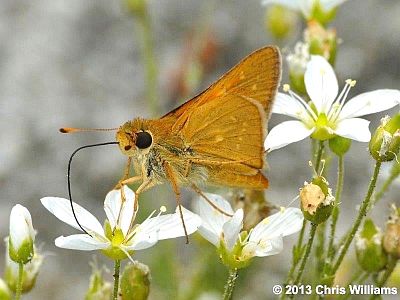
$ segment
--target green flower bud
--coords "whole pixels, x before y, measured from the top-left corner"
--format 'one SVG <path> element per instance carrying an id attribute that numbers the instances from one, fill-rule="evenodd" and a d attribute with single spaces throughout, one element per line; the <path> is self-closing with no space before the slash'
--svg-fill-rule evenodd
<path id="1" fill-rule="evenodd" d="M 375 226 L 374 222 L 370 218 L 364 221 L 364 226 L 359 233 L 358 232 L 355 238 L 355 243 L 357 260 L 360 266 L 366 271 L 371 273 L 375 273 L 380 271 L 386 266 L 387 260 L 387 255 L 384 251 L 382 245 L 382 240 L 383 236 L 379 228 Z"/>
<path id="2" fill-rule="evenodd" d="M 147 5 L 146 0 L 124 0 L 125 7 L 126 7 L 128 11 L 134 15 L 141 16 L 142 16 L 146 13 Z"/>
<path id="3" fill-rule="evenodd" d="M 388 116 L 384 117 L 381 121 L 381 125 L 377 128 L 370 141 L 369 145 L 369 149 L 371 154 L 374 159 L 381 162 L 392 161 L 396 156 L 400 149 L 400 113 L 391 118 Z"/>
<path id="4" fill-rule="evenodd" d="M 332 212 L 334 205 L 334 198 L 331 189 L 329 188 L 329 184 L 323 176 L 317 176 L 313 178 L 312 183 L 305 182 L 304 187 L 300 189 L 301 209 L 305 218 L 314 224 L 318 224 L 322 223 L 328 219 Z"/>
<path id="5" fill-rule="evenodd" d="M 315 55 L 320 55 L 326 58 L 333 67 L 336 58 L 337 48 L 337 38 L 336 31 L 332 29 L 326 29 L 320 25 L 320 23 L 314 21 L 310 21 L 307 28 L 304 32 L 304 38 L 305 42 L 309 44 L 309 50 L 310 54 Z"/>
<path id="6" fill-rule="evenodd" d="M 294 48 L 294 52 L 287 55 L 287 61 L 289 69 L 289 74 L 290 86 L 286 86 L 286 90 L 291 89 L 300 94 L 307 94 L 304 81 L 304 75 L 306 68 L 307 64 L 310 60 L 309 43 L 297 42 Z"/>
<path id="7" fill-rule="evenodd" d="M 89 288 L 85 296 L 85 300 L 107 300 L 111 299 L 113 292 L 113 288 L 111 283 L 104 280 L 101 270 L 97 268 L 95 264 L 92 267 L 93 270 L 91 275 L 90 280 Z"/>
<path id="8" fill-rule="evenodd" d="M 383 246 L 386 252 L 391 255 L 397 258 L 400 258 L 400 209 L 393 204 L 392 207 L 392 211 L 386 224 L 386 228 L 383 239 Z"/>
<path id="9" fill-rule="evenodd" d="M 141 300 L 147 299 L 150 292 L 150 272 L 149 267 L 139 262 L 135 261 L 134 263 L 131 263 L 126 266 L 123 272 L 120 283 L 121 297 L 122 300 L 126 300 L 130 299 Z"/>
<path id="10" fill-rule="evenodd" d="M 298 18 L 297 14 L 291 10 L 289 10 L 285 7 L 280 5 L 272 5 L 266 10 L 265 19 L 265 26 L 272 34 L 275 38 L 279 39 L 283 39 L 287 37 L 293 30 L 297 22 Z"/>
<path id="11" fill-rule="evenodd" d="M 33 229 L 31 216 L 28 210 L 24 207 L 18 204 L 12 208 L 10 215 L 10 227 L 9 225 L 10 234 L 8 239 L 8 243 L 9 255 L 12 260 L 16 262 L 25 264 L 29 262 L 32 258 L 34 254 L 34 248 L 35 230 Z"/>
<path id="12" fill-rule="evenodd" d="M 336 136 L 336 137 L 329 139 L 329 147 L 333 153 L 334 153 L 339 156 L 343 156 L 350 148 L 351 144 L 351 140 L 340 136 Z"/>
<path id="13" fill-rule="evenodd" d="M 332 21 L 336 16 L 336 8 L 334 8 L 330 10 L 324 10 L 319 2 L 320 1 L 314 1 L 314 4 L 309 20 L 313 20 L 318 22 L 319 24 L 324 25 L 325 25 Z"/>
<path id="14" fill-rule="evenodd" d="M 43 262 L 43 256 L 37 253 L 35 248 L 35 253 L 30 262 L 26 263 L 23 270 L 23 277 L 22 292 L 25 293 L 30 291 L 35 285 L 37 276 L 38 276 L 39 270 Z M 19 264 L 14 262 L 8 255 L 6 255 L 5 280 L 9 288 L 15 293 L 18 280 L 19 268 Z M 8 248 L 9 243 L 7 237 L 5 241 L 6 243 L 6 248 Z"/>
<path id="15" fill-rule="evenodd" d="M 12 298 L 11 292 L 7 285 L 4 281 L 4 280 L 0 278 L 0 300 L 11 300 Z"/>

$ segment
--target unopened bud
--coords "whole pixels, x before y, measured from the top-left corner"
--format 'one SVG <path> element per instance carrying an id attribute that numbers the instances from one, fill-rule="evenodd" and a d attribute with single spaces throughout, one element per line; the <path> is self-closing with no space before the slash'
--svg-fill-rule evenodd
<path id="1" fill-rule="evenodd" d="M 279 39 L 283 39 L 287 37 L 294 29 L 297 22 L 298 17 L 296 13 L 290 10 L 283 6 L 279 5 L 271 5 L 266 11 L 265 20 L 265 24 L 266 28 L 270 31 L 275 38 Z"/>
<path id="2" fill-rule="evenodd" d="M 400 149 L 400 113 L 391 118 L 387 116 L 381 120 L 381 125 L 377 128 L 370 141 L 369 145 L 369 149 L 371 154 L 374 159 L 381 162 L 392 161 L 396 156 Z"/>
<path id="3" fill-rule="evenodd" d="M 351 140 L 350 139 L 339 136 L 336 136 L 336 137 L 329 139 L 329 147 L 333 153 L 334 151 L 334 153 L 339 156 L 343 156 L 350 148 L 351 144 Z"/>
<path id="4" fill-rule="evenodd" d="M 310 15 L 308 19 L 311 20 L 315 21 L 321 24 L 321 25 L 325 25 L 332 21 L 336 16 L 336 7 L 333 8 L 328 10 L 324 9 L 320 3 L 320 1 L 313 1 L 313 7 Z"/>
<path id="5" fill-rule="evenodd" d="M 150 292 L 150 272 L 149 267 L 137 261 L 127 265 L 124 270 L 121 279 L 121 299 L 126 300 L 130 299 L 141 300 L 147 299 Z"/>
<path id="6" fill-rule="evenodd" d="M 23 271 L 23 275 L 22 292 L 25 293 L 30 291 L 34 286 L 41 266 L 43 262 L 43 256 L 37 253 L 37 251 L 35 248 L 35 253 L 30 262 L 24 264 Z M 10 289 L 15 292 L 17 285 L 19 273 L 19 264 L 15 262 L 7 255 L 6 256 L 5 276 L 4 277 L 7 284 Z M 6 241 L 6 249 L 9 243 L 6 237 L 5 243 Z"/>
<path id="7" fill-rule="evenodd" d="M 323 176 L 318 176 L 313 179 L 311 183 L 305 183 L 304 187 L 300 189 L 301 210 L 302 210 L 305 218 L 314 224 L 318 224 L 322 223 L 328 219 L 331 214 L 334 204 L 334 198 L 328 183 Z"/>
<path id="8" fill-rule="evenodd" d="M 392 210 L 388 220 L 386 224 L 386 229 L 384 235 L 383 242 L 383 246 L 386 252 L 391 255 L 395 257 L 400 258 L 400 209 L 393 205 L 392 206 Z"/>
<path id="9" fill-rule="evenodd" d="M 304 75 L 306 68 L 307 64 L 310 60 L 309 44 L 305 42 L 297 42 L 294 48 L 293 52 L 288 54 L 286 59 L 288 64 L 289 69 L 289 73 L 290 85 L 293 91 L 297 92 L 301 94 L 306 94 L 306 89 L 304 81 Z"/>
<path id="10" fill-rule="evenodd" d="M 95 266 L 97 265 L 93 265 L 92 268 L 93 269 L 92 274 L 90 278 L 90 281 L 89 288 L 85 296 L 85 300 L 107 300 L 111 299 L 113 292 L 112 285 L 111 283 L 104 280 L 102 273 L 102 271 Z"/>
<path id="11" fill-rule="evenodd" d="M 336 57 L 337 47 L 337 38 L 336 31 L 332 29 L 326 29 L 322 27 L 320 23 L 314 21 L 310 21 L 307 28 L 304 32 L 304 38 L 305 42 L 309 44 L 309 51 L 311 55 L 319 55 L 324 57 L 332 65 L 334 65 Z"/>
<path id="12" fill-rule="evenodd" d="M 147 5 L 146 0 L 124 0 L 125 7 L 126 7 L 128 11 L 134 15 L 141 16 L 142 16 L 145 14 L 147 7 Z"/>
<path id="13" fill-rule="evenodd" d="M 10 216 L 10 223 L 9 227 L 10 233 L 8 241 L 9 245 L 8 244 L 9 254 L 10 258 L 17 263 L 21 263 L 25 264 L 31 260 L 34 254 L 34 248 L 35 230 L 33 229 L 31 216 L 29 212 L 26 208 L 21 205 L 17 204 L 12 208 Z"/>
<path id="14" fill-rule="evenodd" d="M 382 240 L 383 236 L 379 228 L 375 226 L 374 222 L 370 219 L 367 219 L 364 223 L 364 225 L 360 232 L 356 235 L 355 239 L 355 243 L 357 260 L 360 266 L 366 271 L 372 273 L 378 272 L 384 268 L 387 262 L 387 256 L 383 249 L 382 244 Z"/>

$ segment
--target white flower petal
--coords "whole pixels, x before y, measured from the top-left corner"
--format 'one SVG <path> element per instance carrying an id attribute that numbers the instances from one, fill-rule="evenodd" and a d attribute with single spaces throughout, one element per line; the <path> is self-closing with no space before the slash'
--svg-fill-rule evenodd
<path id="1" fill-rule="evenodd" d="M 369 130 L 369 124 L 370 122 L 364 119 L 358 118 L 352 118 L 350 119 L 345 119 L 340 121 L 334 131 L 334 133 L 340 136 L 362 142 L 369 142 L 371 138 L 371 134 Z"/>
<path id="2" fill-rule="evenodd" d="M 281 114 L 293 117 L 300 120 L 308 117 L 308 114 L 304 107 L 300 102 L 288 95 L 283 93 L 278 93 L 275 99 L 275 101 L 272 109 L 272 113 Z"/>
<path id="3" fill-rule="evenodd" d="M 196 210 L 200 216 L 202 220 L 202 224 L 199 229 L 199 232 L 202 236 L 215 245 L 219 245 L 219 239 L 222 232 L 223 226 L 225 222 L 229 221 L 230 217 L 223 214 L 214 208 L 208 203 L 203 199 L 199 197 L 196 202 L 197 206 Z M 219 208 L 229 214 L 233 214 L 233 210 L 229 203 L 222 196 L 215 194 L 205 193 L 206 197 L 210 200 Z"/>
<path id="4" fill-rule="evenodd" d="M 274 255 L 280 253 L 283 249 L 283 240 L 281 236 L 271 239 L 267 240 L 266 243 L 266 247 L 262 247 L 258 246 L 255 252 L 255 256 L 262 257 Z"/>
<path id="5" fill-rule="evenodd" d="M 340 119 L 351 118 L 370 114 L 386 110 L 400 104 L 400 91 L 392 89 L 382 89 L 369 92 L 363 93 L 351 99 L 344 105 L 342 110 L 339 116 Z"/>
<path id="6" fill-rule="evenodd" d="M 287 208 L 284 208 L 279 212 L 272 215 L 266 218 L 256 225 L 251 232 L 249 236 L 249 242 L 258 242 L 263 240 L 267 240 L 275 238 L 281 236 L 283 237 L 295 233 L 301 229 L 304 217 L 300 209 L 291 207 Z"/>
<path id="7" fill-rule="evenodd" d="M 279 124 L 272 129 L 267 136 L 264 144 L 264 148 L 268 151 L 276 150 L 283 147 L 287 145 L 304 139 L 312 134 L 315 128 L 308 129 L 302 122 L 293 120 L 294 121 L 286 121 Z"/>
<path id="8" fill-rule="evenodd" d="M 182 236 L 186 236 L 184 230 L 181 217 L 179 211 L 178 206 L 175 213 L 171 215 L 160 216 L 161 219 L 157 219 L 158 227 L 160 228 L 159 233 L 159 240 L 174 238 Z M 201 218 L 197 215 L 183 207 L 182 208 L 182 212 L 185 225 L 187 232 L 189 235 L 195 232 L 201 226 L 202 222 Z"/>
<path id="9" fill-rule="evenodd" d="M 66 236 L 66 237 L 62 236 L 58 237 L 55 241 L 55 245 L 58 247 L 67 249 L 80 250 L 88 251 L 92 250 L 96 250 L 105 249 L 111 246 L 109 242 L 101 242 L 94 238 L 93 238 L 86 234 L 77 234 L 75 235 Z"/>
<path id="10" fill-rule="evenodd" d="M 315 105 L 319 113 L 323 112 L 327 113 L 335 99 L 338 94 L 338 84 L 336 76 L 332 67 L 326 59 L 321 56 L 312 55 L 310 61 L 308 62 L 304 76 L 304 80 L 307 92 L 311 99 Z"/>
<path id="11" fill-rule="evenodd" d="M 117 223 L 118 215 L 120 211 L 121 201 L 121 191 L 119 190 L 113 190 L 106 194 L 104 205 L 104 209 L 108 220 L 110 224 L 111 228 L 115 228 L 115 227 Z"/>
<path id="12" fill-rule="evenodd" d="M 145 236 L 141 236 L 137 239 L 135 239 L 131 245 L 122 247 L 127 251 L 138 250 L 143 250 L 151 247 L 157 243 L 159 239 L 158 240 L 158 236 L 157 232 L 152 232 Z"/>
<path id="13" fill-rule="evenodd" d="M 66 199 L 62 198 L 54 197 L 45 197 L 41 199 L 42 205 L 50 212 L 60 220 L 79 230 L 81 230 L 74 218 L 71 208 L 70 201 Z M 102 236 L 104 236 L 104 234 L 102 226 L 96 218 L 88 211 L 79 205 L 73 202 L 74 209 L 77 217 L 80 223 L 88 232 L 93 231 Z"/>
<path id="14" fill-rule="evenodd" d="M 346 1 L 348 0 L 320 0 L 320 2 L 325 11 L 327 11 L 331 10 L 336 7 L 340 5 Z"/>
<path id="15" fill-rule="evenodd" d="M 239 236 L 239 234 L 243 226 L 243 218 L 244 216 L 243 209 L 238 209 L 230 220 L 226 222 L 223 226 L 223 234 L 226 245 L 228 249 L 229 250 L 233 250 L 232 249 L 236 242 Z"/>
<path id="16" fill-rule="evenodd" d="M 23 206 L 17 203 L 12 209 L 10 215 L 10 226 L 9 224 L 10 239 L 13 245 L 14 249 L 18 250 L 24 241 L 29 241 L 33 242 L 35 239 L 35 231 L 33 228 L 31 216 L 28 210 Z"/>
<path id="17" fill-rule="evenodd" d="M 121 190 L 113 190 L 108 193 L 105 199 L 104 204 L 104 209 L 111 226 L 113 229 L 117 224 L 118 216 L 120 217 L 120 221 L 119 228 L 121 228 L 125 236 L 127 234 L 134 212 L 133 208 L 134 204 L 135 194 L 129 187 L 125 186 L 124 187 L 125 201 L 122 206 L 122 210 L 121 207 L 122 200 L 121 197 Z"/>
<path id="18" fill-rule="evenodd" d="M 159 240 L 174 238 L 182 236 L 185 236 L 182 222 L 179 211 L 177 206 L 176 212 L 174 214 L 160 215 L 153 218 L 150 218 L 145 221 L 136 228 L 136 233 L 132 240 L 132 244 L 126 247 L 131 250 L 141 250 L 152 246 Z M 183 207 L 182 208 L 183 217 L 188 235 L 191 234 L 199 228 L 201 224 L 201 218 Z"/>

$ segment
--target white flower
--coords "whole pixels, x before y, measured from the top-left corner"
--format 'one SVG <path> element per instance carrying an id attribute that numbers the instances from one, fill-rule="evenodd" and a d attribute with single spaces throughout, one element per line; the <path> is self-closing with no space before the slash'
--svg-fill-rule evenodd
<path id="1" fill-rule="evenodd" d="M 29 212 L 26 208 L 19 204 L 16 204 L 12 209 L 10 215 L 10 222 L 9 229 L 10 233 L 9 238 L 9 254 L 11 258 L 16 262 L 21 263 L 26 263 L 31 260 L 34 253 L 34 249 L 35 231 L 33 228 L 31 216 Z"/>
<path id="2" fill-rule="evenodd" d="M 223 214 L 201 199 L 198 202 L 198 212 L 203 221 L 202 225 L 199 229 L 199 233 L 206 239 L 219 248 L 226 249 L 228 253 L 233 254 L 234 260 L 238 263 L 247 261 L 255 256 L 261 257 L 273 255 L 282 251 L 283 247 L 283 237 L 295 233 L 301 229 L 303 220 L 303 215 L 300 209 L 296 208 L 282 208 L 281 211 L 266 218 L 256 225 L 247 235 L 242 233 L 243 221 L 243 210 L 239 209 L 234 213 L 229 203 L 220 196 L 213 194 L 206 194 L 209 199 L 219 208 L 229 214 L 233 214 L 232 217 Z"/>
<path id="3" fill-rule="evenodd" d="M 307 19 L 311 17 L 314 9 L 318 4 L 324 12 L 328 12 L 332 10 L 347 0 L 262 0 L 263 5 L 275 4 L 284 6 L 290 9 L 301 12 Z"/>
<path id="4" fill-rule="evenodd" d="M 136 225 L 131 229 L 129 228 L 133 217 L 133 209 L 135 193 L 124 185 L 125 202 L 122 201 L 120 190 L 114 190 L 108 193 L 104 202 L 104 209 L 108 219 L 105 224 L 104 229 L 96 218 L 89 212 L 79 205 L 74 203 L 74 209 L 78 219 L 82 226 L 91 236 L 84 234 L 77 234 L 64 237 L 60 236 L 55 241 L 56 246 L 67 249 L 82 250 L 102 250 L 104 254 L 114 259 L 123 259 L 134 250 L 140 250 L 148 248 L 155 244 L 160 240 L 178 237 L 185 235 L 178 209 L 174 214 L 160 215 L 165 211 L 165 207 L 160 208 L 161 212 L 153 218 L 155 211 L 141 224 Z M 81 230 L 73 216 L 69 200 L 55 197 L 44 197 L 41 201 L 45 208 L 62 221 L 79 230 Z M 201 219 L 195 214 L 186 209 L 182 208 L 185 225 L 188 234 L 195 232 L 201 223 Z"/>
<path id="5" fill-rule="evenodd" d="M 272 112 L 287 115 L 295 118 L 298 120 L 286 121 L 274 127 L 269 133 L 265 141 L 265 149 L 271 151 L 282 147 L 310 136 L 319 140 L 330 139 L 336 135 L 362 142 L 368 142 L 372 136 L 369 130 L 369 121 L 358 117 L 386 110 L 400 104 L 400 90 L 385 89 L 377 90 L 361 94 L 344 103 L 351 88 L 355 85 L 355 81 L 348 79 L 344 88 L 338 96 L 338 82 L 332 66 L 321 56 L 312 56 L 310 61 L 307 65 L 304 80 L 307 92 L 311 100 L 309 104 L 293 92 L 286 84 L 283 89 L 289 94 L 278 93 Z"/>

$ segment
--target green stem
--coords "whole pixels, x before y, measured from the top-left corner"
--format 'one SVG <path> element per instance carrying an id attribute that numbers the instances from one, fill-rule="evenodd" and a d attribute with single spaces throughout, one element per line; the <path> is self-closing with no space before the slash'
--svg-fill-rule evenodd
<path id="1" fill-rule="evenodd" d="M 228 300 L 232 299 L 232 297 L 234 289 L 238 275 L 238 271 L 235 267 L 235 269 L 230 269 L 229 271 L 229 275 L 225 285 L 223 297 L 223 300 Z"/>
<path id="2" fill-rule="evenodd" d="M 315 155 L 315 160 L 314 164 L 315 166 L 315 170 L 319 175 L 319 169 L 321 164 L 321 160 L 324 148 L 324 141 L 319 141 L 319 142 L 316 154 Z"/>
<path id="3" fill-rule="evenodd" d="M 340 210 L 339 208 L 341 196 L 343 188 L 344 176 L 344 159 L 342 155 L 338 157 L 338 166 L 337 183 L 335 196 L 334 207 L 332 212 L 332 216 L 330 232 L 329 240 L 328 245 L 328 261 L 331 261 L 333 258 L 335 253 L 334 248 L 334 243 L 336 228 L 337 223 Z"/>
<path id="4" fill-rule="evenodd" d="M 141 55 L 145 70 L 146 80 L 145 84 L 146 86 L 146 96 L 148 104 L 149 109 L 154 116 L 158 115 L 159 104 L 158 106 L 157 79 L 157 75 L 158 71 L 154 52 L 154 48 L 151 25 L 151 19 L 146 6 L 141 13 L 135 14 L 136 18 L 137 32 L 141 39 L 142 43 L 141 51 Z"/>
<path id="5" fill-rule="evenodd" d="M 303 223 L 298 239 L 295 249 L 296 253 L 293 253 L 294 257 L 293 258 L 292 265 L 290 269 L 286 280 L 286 284 L 289 284 L 291 280 L 292 282 L 294 272 L 297 266 L 301 259 L 301 257 L 295 257 L 295 254 L 298 255 L 300 250 L 302 247 L 303 240 L 304 238 L 304 234 L 307 222 L 307 220 L 305 219 L 303 219 Z M 285 293 L 281 294 L 284 295 L 284 294 Z"/>
<path id="6" fill-rule="evenodd" d="M 18 274 L 18 279 L 17 283 L 15 296 L 15 300 L 17 300 L 21 299 L 22 290 L 23 282 L 23 273 L 24 265 L 23 263 L 19 263 Z"/>
<path id="7" fill-rule="evenodd" d="M 361 269 L 359 269 L 352 277 L 349 282 L 345 285 L 346 287 L 346 294 L 338 297 L 342 300 L 350 298 L 353 295 L 351 295 L 349 290 L 349 286 L 355 283 L 356 283 L 359 285 L 360 285 L 369 277 L 369 273 L 365 272 Z"/>
<path id="8" fill-rule="evenodd" d="M 376 286 L 379 287 L 383 287 L 392 273 L 396 266 L 398 260 L 392 256 L 389 256 L 389 260 L 385 271 L 382 275 L 381 279 L 376 282 Z M 380 295 L 373 295 L 368 299 L 381 299 Z"/>
<path id="9" fill-rule="evenodd" d="M 294 282 L 294 285 L 296 285 L 300 283 L 305 266 L 307 261 L 310 254 L 314 239 L 318 224 L 315 224 L 311 223 L 311 226 L 309 239 L 307 244 L 305 253 L 300 266 L 297 276 Z"/>
<path id="10" fill-rule="evenodd" d="M 395 179 L 400 175 L 400 169 L 399 164 L 396 160 L 395 162 L 394 160 L 393 165 L 389 176 L 382 185 L 378 192 L 375 195 L 372 205 L 374 205 L 379 202 L 379 201 L 383 196 L 386 192 Z"/>
<path id="11" fill-rule="evenodd" d="M 326 226 L 326 221 L 318 226 L 317 235 L 317 240 L 315 250 L 316 262 L 316 278 L 320 278 L 322 276 L 320 276 L 324 269 L 326 259 L 324 257 L 325 240 Z"/>
<path id="12" fill-rule="evenodd" d="M 378 282 L 377 286 L 379 287 L 383 287 L 386 283 L 395 268 L 398 261 L 398 259 L 393 257 L 394 256 L 389 256 L 389 259 L 386 269 L 381 278 Z"/>
<path id="13" fill-rule="evenodd" d="M 119 260 L 115 260 L 114 271 L 114 276 L 113 274 L 114 280 L 113 298 L 114 300 L 118 300 L 119 282 L 120 275 L 120 271 L 121 261 Z"/>
<path id="14" fill-rule="evenodd" d="M 344 244 L 341 250 L 337 260 L 332 270 L 331 274 L 334 275 L 338 269 L 342 262 L 344 257 L 347 252 L 350 245 L 363 219 L 367 213 L 368 208 L 373 192 L 375 188 L 381 165 L 381 162 L 377 161 L 375 165 L 374 172 L 369 184 L 368 190 L 366 196 L 363 201 L 359 210 L 358 216 L 345 240 Z"/>

